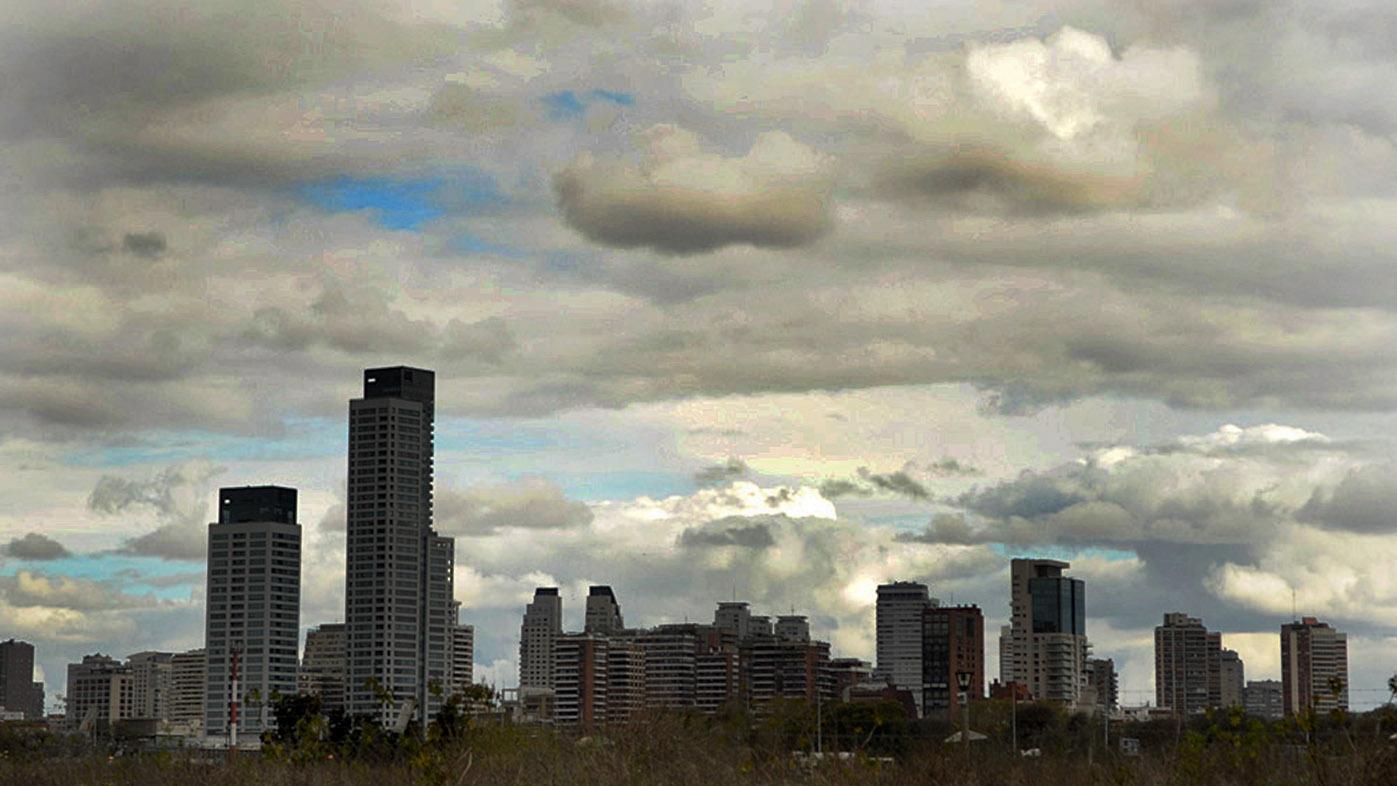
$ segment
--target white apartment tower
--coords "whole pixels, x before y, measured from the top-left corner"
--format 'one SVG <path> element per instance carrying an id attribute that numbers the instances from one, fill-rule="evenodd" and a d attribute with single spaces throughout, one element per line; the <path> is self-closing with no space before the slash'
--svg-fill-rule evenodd
<path id="1" fill-rule="evenodd" d="M 209 525 L 205 651 L 207 656 L 206 687 L 204 698 L 204 733 L 213 736 L 227 735 L 231 703 L 237 698 L 240 736 L 254 737 L 274 723 L 271 713 L 271 696 L 296 692 L 300 597 L 301 529 L 296 522 L 296 489 L 272 486 L 220 489 L 219 522 Z M 235 650 L 238 663 L 238 694 L 234 697 L 231 680 Z"/>
<path id="2" fill-rule="evenodd" d="M 322 711 L 340 710 L 344 708 L 346 682 L 346 626 L 342 623 L 327 623 L 310 630 L 306 634 L 304 650 L 297 679 L 298 691 L 306 695 L 314 695 L 320 698 Z"/>
<path id="3" fill-rule="evenodd" d="M 1037 700 L 1059 701 L 1076 706 L 1088 684 L 1087 657 L 1089 648 L 1085 630 L 1085 590 L 1083 581 L 1062 575 L 1069 563 L 1052 560 L 1015 559 L 1011 563 L 1011 625 L 1001 631 L 1001 681 L 1023 683 Z"/>
<path id="4" fill-rule="evenodd" d="M 461 694 L 473 684 L 473 667 L 474 629 L 472 625 L 458 623 L 452 627 L 452 645 L 451 692 L 454 696 Z"/>
<path id="5" fill-rule="evenodd" d="M 133 680 L 133 717 L 145 719 L 168 720 L 168 704 L 170 696 L 172 675 L 172 653 L 145 651 L 128 656 L 127 661 Z"/>
<path id="6" fill-rule="evenodd" d="M 549 691 L 554 690 L 555 648 L 558 637 L 562 635 L 562 607 L 558 587 L 541 587 L 536 589 L 532 602 L 526 607 L 521 628 L 520 645 L 519 675 L 521 692 L 534 691 Z"/>
<path id="7" fill-rule="evenodd" d="M 346 598 L 346 709 L 351 715 L 370 716 L 391 724 L 403 703 L 411 700 L 422 725 L 434 718 L 449 689 L 450 630 L 452 625 L 454 539 L 438 536 L 432 527 L 433 481 L 434 375 L 432 371 L 399 366 L 365 370 L 362 397 L 349 401 Z"/>
<path id="8" fill-rule="evenodd" d="M 171 659 L 171 692 L 167 702 L 168 722 L 182 726 L 191 736 L 199 736 L 202 732 L 204 717 L 204 702 L 207 680 L 207 657 L 204 648 L 174 654 Z"/>
<path id="9" fill-rule="evenodd" d="M 927 585 L 915 582 L 899 581 L 877 587 L 876 624 L 876 651 L 875 678 L 912 692 L 919 715 L 922 711 L 923 677 L 923 651 L 922 638 L 924 609 L 938 605 L 937 601 L 929 596 Z"/>

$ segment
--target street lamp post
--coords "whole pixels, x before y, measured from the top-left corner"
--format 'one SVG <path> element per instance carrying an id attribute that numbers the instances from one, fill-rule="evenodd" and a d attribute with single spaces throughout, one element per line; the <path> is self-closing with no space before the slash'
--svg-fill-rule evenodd
<path id="1" fill-rule="evenodd" d="M 970 759 L 969 714 L 969 693 L 970 685 L 973 674 L 967 671 L 957 671 L 956 676 L 959 692 L 959 698 L 962 708 L 962 724 L 961 737 L 968 766 Z"/>

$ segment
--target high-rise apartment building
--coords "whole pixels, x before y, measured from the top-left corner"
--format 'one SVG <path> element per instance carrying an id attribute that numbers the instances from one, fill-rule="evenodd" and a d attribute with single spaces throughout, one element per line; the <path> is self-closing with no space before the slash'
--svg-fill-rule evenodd
<path id="1" fill-rule="evenodd" d="M 643 650 L 645 659 L 646 703 L 647 707 L 670 708 L 691 708 L 697 704 L 697 680 L 696 669 L 698 652 L 705 650 L 707 641 L 717 642 L 720 634 L 716 628 L 689 623 L 664 624 L 639 634 L 636 640 Z"/>
<path id="2" fill-rule="evenodd" d="M 554 720 L 557 725 L 596 726 L 607 722 L 608 676 L 608 640 L 605 636 L 589 633 L 563 634 L 555 640 L 554 697 Z"/>
<path id="3" fill-rule="evenodd" d="M 1001 683 L 1022 683 L 1035 699 L 1062 702 L 1075 706 L 1087 685 L 1086 661 L 1089 649 L 1085 628 L 1085 582 L 1062 575 L 1069 563 L 1053 560 L 1015 559 L 1011 563 L 1011 625 L 1001 631 Z"/>
<path id="4" fill-rule="evenodd" d="M 1163 624 L 1155 628 L 1155 661 L 1156 705 L 1186 716 L 1198 714 L 1221 705 L 1221 635 L 1208 631 L 1199 618 L 1176 612 L 1163 615 Z"/>
<path id="5" fill-rule="evenodd" d="M 1114 712 L 1118 706 L 1119 696 L 1119 680 L 1113 659 L 1088 659 L 1088 686 L 1094 690 L 1096 697 L 1096 705 L 1109 712 Z"/>
<path id="6" fill-rule="evenodd" d="M 349 401 L 346 597 L 347 663 L 347 712 L 391 723 L 403 702 L 413 701 L 417 719 L 424 724 L 434 718 L 449 689 L 449 637 L 452 624 L 454 540 L 437 534 L 433 528 L 434 413 L 435 377 L 432 371 L 399 366 L 364 370 L 362 397 Z"/>
<path id="7" fill-rule="evenodd" d="M 43 718 L 45 700 L 43 683 L 33 681 L 34 661 L 34 646 L 26 642 L 10 639 L 0 643 L 0 707 L 7 711 L 23 713 L 25 719 L 38 720 Z"/>
<path id="8" fill-rule="evenodd" d="M 750 706 L 760 712 L 763 705 L 776 698 L 799 699 L 814 702 L 818 700 L 834 701 L 833 683 L 828 668 L 830 648 L 828 642 L 805 640 L 784 640 L 773 637 L 756 637 L 743 644 L 741 652 L 746 695 Z"/>
<path id="9" fill-rule="evenodd" d="M 80 664 L 68 664 L 67 675 L 66 713 L 70 729 L 76 731 L 110 731 L 111 724 L 134 717 L 134 684 L 129 667 L 110 657 L 99 654 L 84 656 Z"/>
<path id="10" fill-rule="evenodd" d="M 619 633 L 625 629 L 619 604 L 610 586 L 600 585 L 590 587 L 585 609 L 584 632 L 607 636 Z"/>
<path id="11" fill-rule="evenodd" d="M 876 654 L 875 677 L 912 693 L 920 714 L 921 710 L 923 671 L 923 647 L 922 638 L 924 609 L 938 605 L 929 595 L 927 585 L 915 582 L 899 581 L 878 586 L 876 606 Z"/>
<path id="12" fill-rule="evenodd" d="M 1244 703 L 1245 671 L 1244 664 L 1238 652 L 1228 649 L 1219 649 L 1219 702 L 1217 706 L 1224 708 L 1243 707 Z"/>
<path id="13" fill-rule="evenodd" d="M 607 652 L 606 721 L 613 724 L 622 724 L 628 722 L 645 708 L 645 651 L 634 638 L 613 637 L 608 640 Z"/>
<path id="14" fill-rule="evenodd" d="M 947 719 L 959 718 L 961 707 L 958 674 L 969 674 L 970 684 L 966 699 L 974 701 L 984 698 L 985 674 L 984 643 L 984 617 L 978 605 L 948 607 L 930 606 L 923 611 L 922 656 L 923 676 L 920 690 L 922 694 L 921 709 L 928 716 L 935 714 Z"/>
<path id="15" fill-rule="evenodd" d="M 779 615 L 774 628 L 776 638 L 783 641 L 800 642 L 810 642 L 810 631 L 807 617 L 803 615 L 792 615 Z"/>
<path id="16" fill-rule="evenodd" d="M 461 695 L 473 684 L 474 644 L 474 626 L 467 624 L 456 623 L 452 628 L 451 663 L 451 695 Z"/>
<path id="17" fill-rule="evenodd" d="M 1257 680 L 1247 682 L 1243 692 L 1243 704 L 1247 714 L 1270 720 L 1279 720 L 1285 716 L 1284 690 L 1280 680 Z"/>
<path id="18" fill-rule="evenodd" d="M 271 486 L 220 489 L 219 521 L 209 525 L 205 650 L 207 654 L 204 729 L 206 735 L 221 736 L 229 733 L 230 703 L 238 702 L 239 735 L 254 737 L 273 725 L 272 696 L 295 693 L 299 634 L 301 531 L 296 519 L 296 489 Z M 238 663 L 238 692 L 235 698 L 231 682 L 235 651 Z"/>
<path id="19" fill-rule="evenodd" d="M 562 635 L 562 607 L 558 587 L 540 587 L 535 590 L 533 600 L 526 607 L 521 628 L 520 645 L 519 675 L 521 692 L 546 692 L 554 689 L 555 645 L 558 637 Z"/>
<path id="20" fill-rule="evenodd" d="M 729 633 L 734 640 L 741 640 L 749 637 L 751 616 L 748 602 L 731 601 L 729 602 L 720 602 L 714 616 L 714 626 Z"/>
<path id="21" fill-rule="evenodd" d="M 133 717 L 143 719 L 168 720 L 170 695 L 173 672 L 173 653 L 145 651 L 128 656 L 127 664 L 130 668 L 133 684 Z"/>
<path id="22" fill-rule="evenodd" d="M 167 702 L 167 720 L 184 728 L 188 734 L 197 736 L 203 733 L 204 705 L 207 681 L 207 652 L 201 648 L 174 654 L 171 659 L 170 696 Z"/>
<path id="23" fill-rule="evenodd" d="M 1346 635 L 1312 617 L 1305 617 L 1300 621 L 1284 624 L 1281 629 L 1281 653 L 1284 711 L 1286 715 L 1295 715 L 1311 708 L 1321 713 L 1348 708 L 1348 675 Z"/>
<path id="24" fill-rule="evenodd" d="M 872 682 L 874 678 L 873 665 L 859 658 L 845 658 L 832 658 L 828 665 L 828 669 L 833 685 L 834 694 L 838 700 L 847 700 L 847 693 L 850 688 Z"/>
<path id="25" fill-rule="evenodd" d="M 322 711 L 328 712 L 345 709 L 347 649 L 346 625 L 342 623 L 327 623 L 309 630 L 306 635 L 304 650 L 297 676 L 297 689 L 301 694 L 319 696 Z"/>

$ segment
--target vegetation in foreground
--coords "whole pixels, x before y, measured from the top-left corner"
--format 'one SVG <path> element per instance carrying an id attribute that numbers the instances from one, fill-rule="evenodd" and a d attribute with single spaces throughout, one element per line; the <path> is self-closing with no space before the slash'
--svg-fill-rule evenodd
<path id="1" fill-rule="evenodd" d="M 1235 712 L 1218 712 L 1184 726 L 1167 720 L 1114 726 L 1112 744 L 1105 745 L 1105 729 L 1088 715 L 1070 715 L 1050 705 L 1022 704 L 1012 720 L 1009 706 L 994 701 L 976 705 L 970 725 L 989 736 L 969 748 L 942 742 L 955 727 L 931 722 L 911 723 L 896 704 L 828 705 L 816 725 L 815 708 L 800 702 L 780 703 L 759 719 L 736 712 L 715 718 L 670 714 L 654 714 L 624 727 L 583 734 L 557 732 L 545 727 L 476 721 L 451 711 L 424 734 L 395 735 L 373 726 L 326 718 L 311 699 L 293 697 L 278 704 L 279 732 L 267 734 L 262 754 L 245 753 L 230 761 L 220 753 L 177 751 L 135 754 L 108 747 L 93 748 L 71 738 L 0 728 L 0 782 L 35 786 L 85 784 L 150 784 L 356 786 L 407 784 L 552 785 L 821 784 L 859 786 L 881 784 L 1163 786 L 1203 784 L 1250 786 L 1390 786 L 1397 783 L 1397 714 L 1391 707 L 1361 716 L 1341 714 L 1270 723 Z M 1140 740 L 1141 756 L 1123 756 L 1115 743 L 1121 735 Z M 1009 741 L 1016 725 L 1020 748 L 1039 750 L 1038 756 L 1015 756 Z M 844 751 L 817 761 L 794 752 L 810 752 L 819 740 L 825 751 Z"/>

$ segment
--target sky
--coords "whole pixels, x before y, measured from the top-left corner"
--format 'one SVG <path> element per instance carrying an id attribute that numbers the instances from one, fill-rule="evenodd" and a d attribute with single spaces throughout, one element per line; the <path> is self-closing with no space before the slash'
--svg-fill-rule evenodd
<path id="1" fill-rule="evenodd" d="M 560 586 L 568 625 L 578 627 L 588 584 L 612 584 L 629 625 L 710 619 L 716 601 L 739 597 L 764 613 L 803 612 L 840 655 L 872 658 L 875 586 L 889 580 L 923 580 L 942 601 L 980 604 L 992 633 L 1008 618 L 1009 557 L 1066 558 L 1085 582 L 1093 653 L 1116 659 L 1126 705 L 1153 700 L 1152 629 L 1168 611 L 1198 615 L 1244 658 L 1248 679 L 1279 678 L 1278 628 L 1295 614 L 1316 615 L 1349 633 L 1352 705 L 1377 706 L 1397 665 L 1397 268 L 1397 6 L 1366 0 L 1106 0 L 940 2 L 521 0 L 311 2 L 122 0 L 74 5 L 12 0 L 0 7 L 0 434 L 0 635 L 34 641 L 52 710 L 64 690 L 64 665 L 86 655 L 201 646 L 205 532 L 218 486 L 273 483 L 298 487 L 304 539 L 302 627 L 343 619 L 345 420 L 365 367 L 405 364 L 437 370 L 437 528 L 457 539 L 455 591 L 477 633 L 477 677 L 505 687 L 515 680 L 519 617 L 535 585 Z"/>

